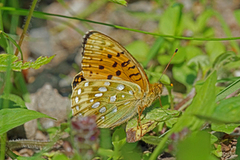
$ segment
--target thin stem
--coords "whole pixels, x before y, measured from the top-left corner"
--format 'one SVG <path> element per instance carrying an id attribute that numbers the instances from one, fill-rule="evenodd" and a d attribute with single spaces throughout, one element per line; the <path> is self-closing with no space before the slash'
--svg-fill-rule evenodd
<path id="1" fill-rule="evenodd" d="M 58 17 L 70 19 L 73 19 L 86 22 L 102 25 L 103 25 L 120 29 L 122 29 L 137 32 L 151 35 L 155 36 L 159 36 L 167 38 L 172 38 L 184 40 L 188 40 L 205 41 L 221 41 L 236 40 L 240 39 L 240 37 L 219 38 L 205 38 L 187 37 L 177 36 L 160 34 L 156 33 L 149 32 L 135 29 L 125 27 L 111 24 L 94 21 L 89 20 L 85 19 L 83 19 L 75 17 L 65 16 L 61 15 L 53 14 L 42 12 L 34 11 L 33 16 L 34 17 L 44 19 L 52 19 L 49 17 L 47 17 L 43 15 Z M 28 12 L 28 10 L 12 8 L 10 7 L 0 7 L 1 10 L 12 11 L 10 12 L 16 13 L 20 15 L 26 15 Z"/>
<path id="2" fill-rule="evenodd" d="M 24 37 L 27 31 L 28 27 L 30 23 L 31 18 L 33 14 L 34 10 L 38 0 L 33 0 L 33 2 L 31 6 L 30 10 L 27 17 L 26 23 L 25 23 L 23 31 L 20 37 L 18 45 L 21 47 Z M 15 52 L 16 57 L 17 56 L 19 51 L 18 48 L 17 48 Z"/>

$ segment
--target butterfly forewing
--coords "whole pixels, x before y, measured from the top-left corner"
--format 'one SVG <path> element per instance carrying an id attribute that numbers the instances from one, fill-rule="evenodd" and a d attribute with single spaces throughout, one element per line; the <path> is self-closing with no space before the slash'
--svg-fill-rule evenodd
<path id="1" fill-rule="evenodd" d="M 97 116 L 97 123 L 100 127 L 104 128 L 113 127 L 120 122 L 124 122 L 133 116 L 136 112 L 137 103 L 138 103 L 137 99 L 139 99 L 143 96 L 141 90 L 140 86 L 131 82 L 124 81 L 110 80 L 97 80 L 93 79 L 88 81 L 82 81 L 73 89 L 73 93 L 71 98 L 72 104 L 73 114 L 75 115 L 79 114 L 84 116 L 96 114 Z M 81 73 L 77 76 L 81 75 Z"/>
<path id="2" fill-rule="evenodd" d="M 83 45 L 83 49 L 82 56 L 83 54 L 82 66 L 83 74 L 86 79 L 98 79 L 119 80 L 123 80 L 135 83 L 139 85 L 144 92 L 147 92 L 149 89 L 149 84 L 148 79 L 143 69 L 139 63 L 131 56 L 127 50 L 123 48 L 120 44 L 111 38 L 99 32 L 95 31 L 91 31 L 86 34 L 84 40 Z"/>

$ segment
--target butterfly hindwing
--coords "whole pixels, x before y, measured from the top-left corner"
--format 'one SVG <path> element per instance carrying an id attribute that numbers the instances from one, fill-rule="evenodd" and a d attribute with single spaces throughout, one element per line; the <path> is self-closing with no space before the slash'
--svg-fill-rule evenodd
<path id="1" fill-rule="evenodd" d="M 73 89 L 73 93 L 71 98 L 73 114 L 76 115 L 81 115 L 85 116 L 94 114 L 97 115 L 97 121 L 98 125 L 102 128 L 106 128 L 116 126 L 119 122 L 123 123 L 134 115 L 137 111 L 138 101 L 142 96 L 141 88 L 138 85 L 131 82 L 124 81 L 110 80 L 83 80 Z M 78 74 L 81 75 L 81 72 Z"/>

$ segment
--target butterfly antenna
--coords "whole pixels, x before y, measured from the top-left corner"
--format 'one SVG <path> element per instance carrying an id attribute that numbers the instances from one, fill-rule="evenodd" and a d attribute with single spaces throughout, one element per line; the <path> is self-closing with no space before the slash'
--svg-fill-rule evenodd
<path id="1" fill-rule="evenodd" d="M 161 79 L 163 75 L 166 71 L 170 64 L 170 63 L 175 55 L 178 51 L 178 49 L 176 49 L 170 60 L 164 70 L 159 80 Z"/>

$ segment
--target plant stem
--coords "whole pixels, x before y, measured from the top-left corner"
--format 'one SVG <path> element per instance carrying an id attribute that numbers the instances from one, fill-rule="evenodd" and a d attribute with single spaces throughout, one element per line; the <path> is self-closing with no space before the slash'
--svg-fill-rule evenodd
<path id="1" fill-rule="evenodd" d="M 23 31 L 20 37 L 18 45 L 21 47 L 24 37 L 27 31 L 28 27 L 30 23 L 31 18 L 33 14 L 36 4 L 38 0 L 33 0 L 33 2 L 31 6 L 30 10 L 27 17 L 26 23 L 25 23 Z M 17 56 L 19 51 L 20 50 L 16 49 L 15 54 Z"/>

